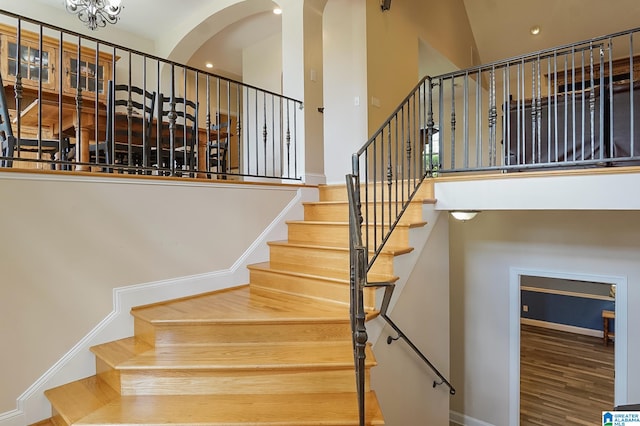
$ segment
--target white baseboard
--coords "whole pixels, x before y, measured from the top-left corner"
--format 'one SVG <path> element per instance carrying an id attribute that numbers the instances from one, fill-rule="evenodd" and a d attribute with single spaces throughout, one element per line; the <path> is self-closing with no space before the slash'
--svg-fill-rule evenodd
<path id="1" fill-rule="evenodd" d="M 326 177 L 324 174 L 310 173 L 306 173 L 304 179 L 305 184 L 312 185 L 316 185 L 325 184 L 326 182 Z"/>
<path id="2" fill-rule="evenodd" d="M 449 419 L 451 423 L 458 425 L 465 426 L 494 426 L 494 425 L 482 421 L 465 415 L 454 411 L 450 411 L 450 415 Z"/>
<path id="3" fill-rule="evenodd" d="M 27 424 L 23 410 L 15 409 L 10 411 L 0 414 L 0 423 L 4 426 L 23 426 Z"/>
<path id="4" fill-rule="evenodd" d="M 523 318 L 521 318 L 521 323 L 527 325 L 531 325 L 549 329 L 574 333 L 588 336 L 595 337 L 603 338 L 603 331 L 590 329 L 567 325 L 554 323 L 538 320 Z"/>

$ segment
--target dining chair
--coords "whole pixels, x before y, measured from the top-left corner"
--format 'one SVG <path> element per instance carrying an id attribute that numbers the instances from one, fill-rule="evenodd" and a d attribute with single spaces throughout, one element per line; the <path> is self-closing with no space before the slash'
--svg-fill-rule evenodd
<path id="1" fill-rule="evenodd" d="M 229 138 L 230 134 L 228 130 L 231 125 L 231 118 L 223 122 L 219 122 L 219 115 L 217 115 L 218 123 L 211 125 L 210 129 L 214 132 L 211 140 L 209 140 L 207 145 L 208 171 L 214 171 L 218 174 L 221 174 L 222 180 L 227 178 L 226 174 L 228 171 L 227 165 Z"/>
<path id="2" fill-rule="evenodd" d="M 108 81 L 105 141 L 90 146 L 90 161 L 98 163 L 103 161 L 107 166 L 120 165 L 138 167 L 142 166 L 148 168 L 151 163 L 152 137 L 156 97 L 156 92 L 151 92 L 137 86 L 126 84 L 116 84 L 112 80 Z"/>
<path id="3" fill-rule="evenodd" d="M 6 96 L 1 74 L 0 75 L 0 134 L 1 150 L 0 167 L 13 167 L 14 156 L 22 151 L 40 153 L 49 153 L 51 161 L 51 168 L 55 170 L 55 165 L 54 161 L 59 160 L 66 161 L 69 148 L 69 138 L 64 136 L 59 139 L 25 138 L 21 134 L 19 140 L 14 134 Z"/>
<path id="4" fill-rule="evenodd" d="M 195 171 L 197 164 L 196 160 L 197 156 L 196 148 L 198 135 L 197 122 L 198 107 L 197 103 L 183 97 L 167 96 L 160 94 L 158 101 L 158 114 L 160 133 L 162 139 L 161 150 L 157 155 L 156 159 L 163 168 L 175 169 L 179 175 L 181 170 Z M 173 119 L 174 125 L 174 130 L 172 135 L 170 125 Z M 171 116 L 172 111 L 176 114 L 173 118 Z"/>

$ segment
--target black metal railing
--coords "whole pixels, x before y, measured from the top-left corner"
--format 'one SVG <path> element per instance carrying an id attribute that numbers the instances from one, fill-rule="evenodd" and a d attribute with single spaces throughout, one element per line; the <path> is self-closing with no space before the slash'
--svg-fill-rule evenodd
<path id="1" fill-rule="evenodd" d="M 640 144 L 634 141 L 640 133 L 640 88 L 640 57 L 634 44 L 634 36 L 640 29 L 633 29 L 439 76 L 423 78 L 385 122 L 352 158 L 352 173 L 347 178 L 350 206 L 351 282 L 351 317 L 360 403 L 364 404 L 362 394 L 364 375 L 364 347 L 367 338 L 362 293 L 367 286 L 386 287 L 380 314 L 398 335 L 387 340 L 389 344 L 401 337 L 440 378 L 433 385 L 446 384 L 455 393 L 450 384 L 386 314 L 394 287 L 393 283 L 367 283 L 367 273 L 377 259 L 425 177 L 448 173 L 519 172 L 534 170 L 640 165 Z"/>
<path id="2" fill-rule="evenodd" d="M 451 395 L 455 395 L 455 389 L 433 364 L 401 330 L 388 315 L 388 310 L 395 287 L 394 282 L 368 282 L 367 275 L 370 265 L 368 259 L 368 251 L 362 237 L 363 222 L 362 207 L 360 200 L 360 187 L 357 175 L 351 174 L 346 176 L 346 182 L 349 205 L 350 271 L 350 320 L 353 338 L 353 345 L 356 375 L 356 384 L 359 408 L 360 426 L 366 425 L 365 412 L 365 350 L 368 338 L 365 322 L 366 314 L 363 295 L 365 288 L 384 288 L 384 294 L 380 309 L 380 315 L 393 329 L 397 333 L 397 337 L 387 337 L 387 343 L 391 344 L 394 340 L 403 339 L 409 346 L 434 373 L 439 380 L 433 380 L 433 387 L 444 384 L 448 387 Z"/>
<path id="3" fill-rule="evenodd" d="M 1 105 L 12 125 L 7 128 L 10 138 L 0 132 L 3 148 L 0 158 L 0 165 L 24 168 L 49 168 L 57 170 L 76 170 L 169 176 L 259 178 L 300 181 L 303 170 L 301 163 L 302 102 L 294 99 L 231 79 L 56 27 L 0 10 L 0 32 L 7 45 L 0 53 L 5 102 Z"/>
<path id="4" fill-rule="evenodd" d="M 433 100 L 433 105 L 426 105 L 427 115 L 433 117 L 432 132 L 436 141 L 428 146 L 427 154 L 433 161 L 426 166 L 430 172 L 441 173 L 514 172 L 555 168 L 585 168 L 640 165 L 640 145 L 634 140 L 640 133 L 640 120 L 634 116 L 640 112 L 640 57 L 634 38 L 640 29 L 634 29 L 512 58 L 427 79 L 424 89 L 432 92 L 427 97 Z"/>

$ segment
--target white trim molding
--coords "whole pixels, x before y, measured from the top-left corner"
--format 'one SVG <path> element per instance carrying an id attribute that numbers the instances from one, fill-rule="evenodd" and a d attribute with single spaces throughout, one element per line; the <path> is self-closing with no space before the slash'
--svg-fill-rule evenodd
<path id="1" fill-rule="evenodd" d="M 531 325 L 543 328 L 554 330 L 568 332 L 588 336 L 602 338 L 603 336 L 603 331 L 596 330 L 568 325 L 555 323 L 539 320 L 525 318 L 521 318 L 521 324 L 527 325 Z"/>
<path id="2" fill-rule="evenodd" d="M 450 411 L 450 415 L 449 419 L 451 423 L 458 425 L 465 426 L 495 426 L 491 424 L 465 415 L 454 411 Z"/>
<path id="3" fill-rule="evenodd" d="M 509 366 L 509 424 L 519 425 L 520 409 L 520 308 L 520 277 L 524 275 L 542 277 L 611 284 L 616 284 L 616 343 L 614 366 L 615 372 L 614 395 L 614 405 L 627 404 L 627 362 L 628 358 L 627 339 L 627 277 L 557 271 L 537 270 L 514 267 L 510 269 L 509 290 L 509 343 L 510 347 Z"/>
<path id="4" fill-rule="evenodd" d="M 113 310 L 71 349 L 39 378 L 21 395 L 17 398 L 17 409 L 0 414 L 0 426 L 22 426 L 40 421 L 51 416 L 51 407 L 44 394 L 45 390 L 95 374 L 95 359 L 89 350 L 91 346 L 133 335 L 133 318 L 130 314 L 131 308 L 172 299 L 239 286 L 248 283 L 249 275 L 247 265 L 263 261 L 268 257 L 267 241 L 281 239 L 286 233 L 286 221 L 301 218 L 303 213 L 302 202 L 317 199 L 317 188 L 298 188 L 296 195 L 280 213 L 236 261 L 229 269 L 124 287 L 113 289 Z"/>

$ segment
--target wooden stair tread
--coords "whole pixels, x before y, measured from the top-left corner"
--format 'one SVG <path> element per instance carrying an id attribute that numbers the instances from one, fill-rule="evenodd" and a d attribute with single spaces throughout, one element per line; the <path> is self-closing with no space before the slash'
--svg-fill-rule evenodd
<path id="1" fill-rule="evenodd" d="M 52 389 L 46 390 L 45 394 L 52 406 L 62 417 L 67 424 L 73 424 L 86 415 L 99 409 L 112 400 L 119 398 L 119 393 L 95 376 L 92 376 L 87 378 L 72 382 L 66 384 Z"/>
<path id="2" fill-rule="evenodd" d="M 272 241 L 268 242 L 268 246 L 280 246 L 300 248 L 309 248 L 317 250 L 330 250 L 343 252 L 348 253 L 350 248 L 346 247 L 338 247 L 305 243 L 284 241 Z M 412 247 L 398 247 L 388 246 L 386 244 L 381 253 L 384 254 L 395 256 L 408 253 L 414 250 Z"/>
<path id="3" fill-rule="evenodd" d="M 141 340 L 134 337 L 130 337 L 94 346 L 90 348 L 91 352 L 106 362 L 110 366 L 114 368 L 139 354 L 146 352 L 153 349 L 153 346 Z"/>
<path id="4" fill-rule="evenodd" d="M 347 205 L 350 203 L 346 200 L 327 200 L 325 201 L 310 201 L 302 202 L 302 205 Z M 430 204 L 434 204 L 438 201 L 434 198 L 424 198 L 414 197 L 409 203 Z M 403 201 L 392 200 L 393 203 L 397 204 Z M 373 204 L 373 200 L 370 200 L 369 205 Z M 384 203 L 389 203 L 389 201 L 385 199 Z M 362 203 L 363 207 L 366 203 Z M 377 202 L 381 202 L 379 199 Z"/>
<path id="5" fill-rule="evenodd" d="M 283 323 L 328 322 L 349 321 L 349 310 L 344 305 L 328 301 L 323 302 L 316 299 L 302 296 L 285 294 L 267 289 L 254 288 L 243 286 L 163 303 L 135 308 L 131 311 L 134 317 L 156 324 L 181 322 L 202 324 L 209 323 Z"/>
<path id="6" fill-rule="evenodd" d="M 303 224 L 319 226 L 326 226 L 328 225 L 349 227 L 349 221 L 342 222 L 338 221 L 320 221 L 298 220 L 291 220 L 286 222 L 286 224 Z M 401 222 L 396 225 L 397 228 L 414 228 L 421 227 L 427 225 L 427 221 L 422 221 L 418 222 L 414 222 L 406 223 Z M 389 226 L 385 221 L 385 229 Z M 379 228 L 383 225 L 378 225 Z"/>
<path id="7" fill-rule="evenodd" d="M 294 369 L 323 369 L 332 368 L 353 369 L 354 364 L 352 343 L 347 341 L 281 343 L 237 344 L 230 344 L 166 347 L 150 348 L 144 352 L 132 353 L 131 348 L 135 346 L 134 337 L 94 346 L 91 351 L 114 368 L 120 370 L 203 370 Z M 367 346 L 367 366 L 375 366 L 375 357 Z"/>
<path id="8" fill-rule="evenodd" d="M 275 262 L 264 262 L 260 263 L 248 265 L 249 270 L 260 270 L 301 277 L 318 278 L 345 284 L 349 284 L 349 271 L 345 271 L 343 272 L 329 269 L 305 267 L 303 271 L 292 270 L 287 268 L 287 265 L 274 263 Z M 395 276 L 380 274 L 370 273 L 368 275 L 368 280 L 371 282 L 393 282 L 397 281 L 399 277 Z"/>
<path id="9" fill-rule="evenodd" d="M 276 425 L 280 426 L 331 425 L 341 426 L 358 425 L 358 416 L 356 396 L 355 392 L 330 394 L 244 395 L 137 396 L 124 396 L 116 399 L 78 421 L 76 425 L 113 425 L 117 424 L 138 425 L 162 425 L 171 424 L 207 426 L 235 426 Z M 374 393 L 368 393 L 366 402 L 368 425 L 384 424 Z"/>
<path id="10" fill-rule="evenodd" d="M 94 375 L 47 391 L 46 393 L 54 409 L 68 424 L 81 425 L 164 425 L 168 424 L 221 426 L 276 425 L 284 426 L 325 425 L 359 425 L 356 393 L 282 394 L 202 395 L 177 395 L 121 396 Z M 384 424 L 375 393 L 368 391 L 366 403 L 368 424 Z"/>

